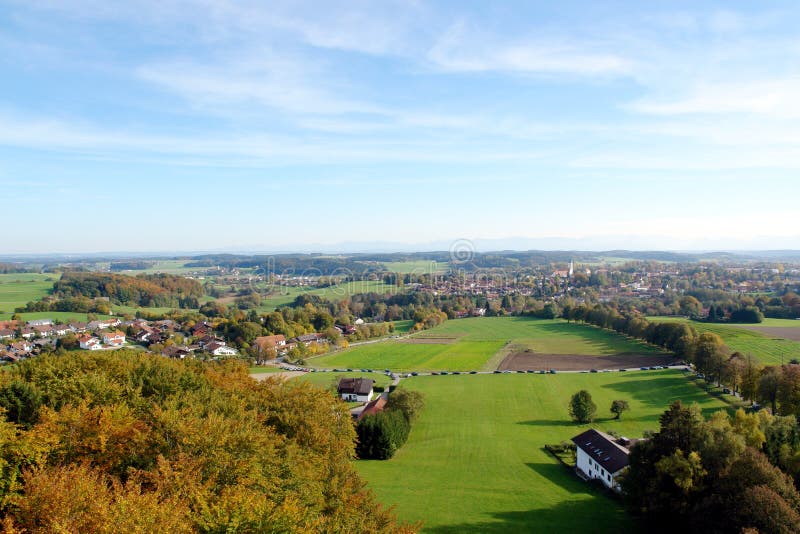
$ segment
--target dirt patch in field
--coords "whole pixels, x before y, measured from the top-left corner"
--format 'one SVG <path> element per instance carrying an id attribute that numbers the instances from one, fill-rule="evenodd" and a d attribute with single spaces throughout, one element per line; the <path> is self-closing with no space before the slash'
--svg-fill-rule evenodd
<path id="1" fill-rule="evenodd" d="M 746 325 L 738 324 L 736 327 L 761 333 L 771 338 L 785 339 L 800 342 L 800 328 L 786 327 L 770 327 Z"/>
<path id="2" fill-rule="evenodd" d="M 306 374 L 302 371 L 286 371 L 284 372 L 262 373 L 256 373 L 249 375 L 253 378 L 258 381 L 262 381 L 273 377 L 283 381 L 286 381 L 292 378 Z"/>
<path id="3" fill-rule="evenodd" d="M 397 342 L 401 343 L 418 344 L 445 345 L 453 344 L 458 341 L 458 338 L 438 337 L 414 337 L 412 338 L 405 338 Z"/>
<path id="4" fill-rule="evenodd" d="M 594 369 L 617 369 L 669 365 L 678 363 L 675 357 L 664 355 L 642 355 L 629 353 L 603 356 L 551 354 L 543 354 L 527 352 L 509 354 L 499 365 L 498 370 L 543 370 L 578 371 Z"/>

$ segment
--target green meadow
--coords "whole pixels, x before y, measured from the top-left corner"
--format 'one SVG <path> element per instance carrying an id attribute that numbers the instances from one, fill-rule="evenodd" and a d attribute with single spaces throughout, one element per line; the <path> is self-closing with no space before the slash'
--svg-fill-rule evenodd
<path id="1" fill-rule="evenodd" d="M 54 282 L 60 278 L 60 274 L 15 273 L 13 274 L 0 274 L 0 316 L 13 313 L 15 308 L 24 306 L 31 301 L 37 301 L 48 295 L 52 289 Z"/>
<path id="2" fill-rule="evenodd" d="M 778 365 L 786 363 L 795 358 L 800 359 L 800 342 L 782 338 L 747 328 L 736 324 L 702 323 L 679 317 L 650 317 L 649 320 L 655 322 L 684 322 L 691 325 L 698 332 L 711 332 L 719 335 L 731 350 L 750 355 L 765 365 Z M 776 319 L 766 319 L 761 323 L 747 326 L 791 329 L 800 328 L 800 321 L 796 321 Z"/>
<path id="3" fill-rule="evenodd" d="M 424 521 L 424 532 L 441 534 L 482 533 L 556 532 L 632 531 L 638 527 L 618 502 L 587 485 L 543 450 L 544 445 L 570 439 L 591 426 L 605 431 L 612 430 L 629 437 L 640 437 L 645 430 L 658 428 L 658 417 L 673 400 L 679 399 L 686 403 L 698 403 L 706 414 L 726 407 L 723 401 L 711 396 L 677 370 L 664 371 L 590 374 L 421 376 L 403 380 L 400 386 L 424 393 L 426 406 L 404 447 L 389 461 L 357 461 L 357 468 L 381 502 L 394 507 L 402 521 Z M 571 395 L 581 389 L 589 390 L 599 408 L 594 425 L 579 425 L 571 422 L 566 408 Z M 618 421 L 612 420 L 609 408 L 613 399 L 628 399 L 631 409 Z"/>
<path id="4" fill-rule="evenodd" d="M 605 355 L 625 353 L 658 354 L 656 348 L 612 332 L 581 324 L 570 324 L 561 320 L 546 320 L 518 317 L 494 317 L 461 319 L 448 321 L 437 327 L 414 335 L 409 338 L 362 345 L 340 352 L 308 360 L 310 366 L 321 367 L 386 368 L 399 371 L 424 370 L 493 370 L 499 362 L 495 357 L 505 347 L 512 347 L 516 350 L 530 350 L 543 354 L 564 354 Z"/>

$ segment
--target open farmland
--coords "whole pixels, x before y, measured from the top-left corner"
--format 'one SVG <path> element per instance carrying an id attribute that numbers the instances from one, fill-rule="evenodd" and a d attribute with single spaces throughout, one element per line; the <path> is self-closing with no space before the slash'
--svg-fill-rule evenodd
<path id="1" fill-rule="evenodd" d="M 749 354 L 765 365 L 775 365 L 786 363 L 795 358 L 800 359 L 800 344 L 797 335 L 800 331 L 800 326 L 789 320 L 766 319 L 764 323 L 749 325 L 736 324 L 704 323 L 678 317 L 652 317 L 648 319 L 654 322 L 678 321 L 688 323 L 699 332 L 711 332 L 719 335 L 730 349 L 745 354 Z"/>
<path id="2" fill-rule="evenodd" d="M 424 532 L 439 533 L 595 532 L 601 524 L 604 531 L 633 531 L 636 526 L 618 503 L 591 488 L 542 450 L 543 445 L 567 440 L 591 426 L 571 423 L 567 410 L 570 395 L 581 389 L 589 390 L 598 406 L 598 418 L 593 426 L 601 430 L 612 430 L 629 437 L 640 437 L 645 429 L 658 429 L 658 417 L 672 400 L 680 399 L 686 403 L 699 403 L 706 415 L 727 405 L 708 394 L 678 371 L 543 375 L 476 375 L 416 377 L 402 381 L 401 387 L 423 392 L 427 406 L 414 426 L 407 444 L 390 461 L 359 461 L 356 466 L 383 503 L 395 505 L 402 520 L 425 522 Z M 608 410 L 612 399 L 627 399 L 632 409 L 615 422 Z"/>
<path id="3" fill-rule="evenodd" d="M 60 278 L 59 274 L 17 273 L 13 274 L 0 274 L 0 313 L 13 313 L 14 309 L 18 307 L 24 306 L 31 301 L 37 301 L 48 295 L 53 286 L 54 282 Z"/>
<path id="4" fill-rule="evenodd" d="M 555 364 L 548 365 L 544 360 L 554 360 L 549 356 L 558 355 L 559 361 L 570 355 L 597 356 L 631 355 L 664 356 L 658 349 L 614 333 L 586 325 L 570 324 L 560 320 L 545 320 L 517 317 L 494 317 L 490 318 L 473 318 L 448 321 L 437 327 L 403 339 L 362 345 L 334 354 L 312 359 L 308 364 L 318 367 L 386 368 L 399 371 L 424 370 L 493 370 L 506 356 L 521 353 L 542 357 L 542 367 L 557 368 Z"/>

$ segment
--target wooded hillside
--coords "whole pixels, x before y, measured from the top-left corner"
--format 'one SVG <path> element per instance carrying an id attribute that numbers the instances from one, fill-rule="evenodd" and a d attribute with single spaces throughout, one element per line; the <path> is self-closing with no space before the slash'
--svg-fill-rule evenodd
<path id="1" fill-rule="evenodd" d="M 66 297 L 108 297 L 113 303 L 149 307 L 197 307 L 197 299 L 204 294 L 202 285 L 195 280 L 167 274 L 159 274 L 131 276 L 104 273 L 68 272 L 54 285 L 54 296 L 61 298 Z"/>

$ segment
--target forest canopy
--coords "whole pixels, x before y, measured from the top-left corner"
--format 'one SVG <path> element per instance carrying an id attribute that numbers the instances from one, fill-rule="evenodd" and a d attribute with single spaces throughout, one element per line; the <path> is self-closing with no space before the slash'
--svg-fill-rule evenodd
<path id="1" fill-rule="evenodd" d="M 66 272 L 61 279 L 54 284 L 53 296 L 58 298 L 77 297 L 85 297 L 90 298 L 105 297 L 117 304 L 150 307 L 170 307 L 197 308 L 197 299 L 204 295 L 203 286 L 195 280 L 183 277 L 166 274 L 139 275 L 135 277 L 108 273 Z"/>
<path id="2" fill-rule="evenodd" d="M 68 357 L 44 356 L 23 362 L 0 375 L 0 403 L 4 416 L 0 422 L 0 507 L 6 532 L 156 532 L 409 532 L 413 529 L 396 524 L 393 515 L 376 503 L 352 467 L 355 434 L 346 405 L 322 390 L 303 383 L 257 382 L 250 378 L 244 365 L 233 362 L 206 364 L 195 361 L 177 361 L 119 350 L 115 353 L 72 354 Z"/>

